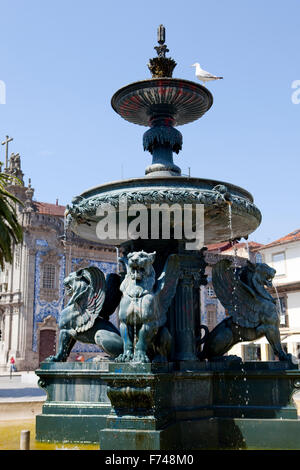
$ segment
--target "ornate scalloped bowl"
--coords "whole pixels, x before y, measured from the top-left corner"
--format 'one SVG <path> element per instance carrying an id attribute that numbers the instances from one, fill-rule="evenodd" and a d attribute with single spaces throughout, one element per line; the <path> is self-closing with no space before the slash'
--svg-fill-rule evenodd
<path id="1" fill-rule="evenodd" d="M 97 237 L 96 226 L 102 217 L 97 215 L 98 208 L 103 208 L 106 203 L 115 207 L 118 221 L 120 214 L 120 200 L 126 199 L 128 207 L 133 204 L 142 204 L 150 208 L 151 203 L 161 204 L 166 203 L 170 205 L 176 203 L 183 207 L 184 204 L 204 204 L 204 238 L 205 245 L 248 236 L 258 227 L 261 221 L 261 214 L 258 208 L 254 205 L 252 195 L 240 187 L 231 184 L 218 181 L 197 178 L 173 177 L 147 177 L 130 179 L 108 183 L 88 190 L 72 200 L 72 205 L 67 208 L 67 225 L 77 234 L 81 237 L 89 240 L 118 246 L 125 242 L 124 238 L 101 240 Z M 229 225 L 229 204 L 230 200 L 231 210 L 231 229 Z"/>
<path id="2" fill-rule="evenodd" d="M 212 106 L 213 100 L 213 96 L 204 86 L 187 80 L 172 78 L 156 78 L 133 83 L 126 86 L 117 91 L 113 96 L 111 102 L 113 109 L 126 120 L 132 123 L 147 126 L 151 126 L 151 119 L 154 115 L 165 113 L 173 118 L 173 125 L 176 126 L 187 124 L 200 118 Z"/>

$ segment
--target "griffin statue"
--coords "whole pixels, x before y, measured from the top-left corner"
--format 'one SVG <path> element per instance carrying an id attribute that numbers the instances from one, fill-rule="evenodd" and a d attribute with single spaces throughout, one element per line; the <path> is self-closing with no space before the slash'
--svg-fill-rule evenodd
<path id="1" fill-rule="evenodd" d="M 114 358 L 120 354 L 123 350 L 123 342 L 119 332 L 115 326 L 109 321 L 109 317 L 115 310 L 119 304 L 121 296 L 120 287 L 121 279 L 119 275 L 113 273 L 108 275 L 106 279 L 102 271 L 96 267 L 90 266 L 71 273 L 64 281 L 65 290 L 71 297 L 67 305 L 61 313 L 59 324 L 59 342 L 58 351 L 56 355 L 48 357 L 45 361 L 52 362 L 66 361 L 76 341 L 95 344 L 102 348 L 108 355 Z"/>
<path id="2" fill-rule="evenodd" d="M 210 333 L 204 325 L 200 326 L 206 330 L 206 334 L 199 344 L 204 343 L 203 349 L 199 354 L 200 360 L 211 359 L 222 356 L 236 344 L 242 341 L 252 341 L 265 336 L 270 344 L 276 356 L 282 361 L 292 362 L 292 356 L 284 351 L 281 344 L 279 327 L 280 322 L 275 299 L 270 295 L 265 286 L 271 287 L 276 271 L 264 263 L 254 264 L 248 261 L 246 266 L 239 268 L 234 268 L 231 261 L 226 259 L 220 261 L 213 266 L 212 273 L 212 282 L 217 297 L 228 312 L 228 316 L 214 328 Z"/>
<path id="3" fill-rule="evenodd" d="M 128 253 L 127 257 L 120 260 L 125 264 L 127 273 L 120 287 L 123 294 L 120 304 L 119 316 L 120 322 L 120 330 L 124 343 L 124 350 L 115 361 L 122 362 L 163 362 L 167 360 L 171 344 L 171 336 L 166 325 L 168 309 L 175 294 L 179 276 L 179 257 L 174 254 L 168 257 L 161 275 L 157 280 L 153 266 L 156 253 L 147 253 L 143 251 Z"/>

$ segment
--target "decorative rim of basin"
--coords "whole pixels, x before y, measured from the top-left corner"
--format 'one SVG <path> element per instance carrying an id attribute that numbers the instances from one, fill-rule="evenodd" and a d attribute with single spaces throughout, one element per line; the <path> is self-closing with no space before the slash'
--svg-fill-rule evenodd
<path id="1" fill-rule="evenodd" d="M 149 127 L 154 114 L 165 113 L 171 115 L 174 120 L 173 126 L 183 125 L 194 121 L 200 118 L 209 110 L 213 103 L 213 96 L 207 88 L 197 83 L 188 80 L 165 77 L 167 78 L 154 78 L 132 83 L 118 90 L 113 96 L 111 100 L 111 104 L 114 110 L 122 117 L 126 120 L 132 123 Z"/>
<path id="2" fill-rule="evenodd" d="M 109 183 L 87 190 L 72 200 L 72 205 L 67 207 L 67 226 L 81 237 L 94 240 L 93 236 L 89 238 L 89 226 L 94 232 L 94 226 L 97 222 L 97 210 L 102 206 L 108 204 L 117 209 L 120 202 L 126 198 L 127 205 L 142 204 L 148 207 L 152 204 L 190 204 L 203 204 L 205 208 L 205 216 L 211 229 L 208 243 L 214 243 L 247 236 L 259 226 L 262 217 L 260 212 L 253 202 L 253 198 L 251 194 L 238 186 L 213 180 L 183 177 L 143 177 Z M 231 239 L 228 227 L 229 203 L 231 208 L 233 227 Z"/>
<path id="3" fill-rule="evenodd" d="M 84 191 L 74 199 L 81 198 L 87 198 L 96 195 L 100 195 L 100 193 L 106 193 L 119 189 L 133 188 L 136 187 L 136 191 L 142 185 L 151 187 L 159 185 L 173 187 L 177 187 L 177 190 L 181 190 L 188 187 L 211 190 L 219 185 L 223 185 L 227 187 L 231 193 L 243 198 L 247 199 L 252 203 L 254 202 L 252 194 L 250 192 L 239 186 L 234 184 L 222 181 L 206 178 L 182 176 L 156 176 L 154 177 L 145 176 L 141 177 L 131 178 L 108 182 L 98 186 L 95 186 Z"/>

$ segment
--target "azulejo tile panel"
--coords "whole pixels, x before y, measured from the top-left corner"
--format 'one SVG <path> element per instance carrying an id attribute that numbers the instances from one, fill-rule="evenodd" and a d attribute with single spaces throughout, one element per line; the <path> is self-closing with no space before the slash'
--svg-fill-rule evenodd
<path id="1" fill-rule="evenodd" d="M 64 307 L 64 286 L 63 282 L 66 275 L 66 258 L 64 254 L 58 254 L 57 276 L 59 277 L 58 282 L 58 299 L 51 301 L 46 301 L 42 299 L 40 295 L 41 289 L 42 271 L 41 266 L 43 258 L 48 252 L 46 248 L 49 244 L 44 240 L 40 240 L 37 245 L 38 249 L 35 255 L 34 297 L 33 316 L 33 327 L 32 348 L 34 352 L 38 352 L 38 334 L 38 324 L 44 321 L 44 319 L 50 315 L 58 322 L 60 313 Z M 76 271 L 83 261 L 85 261 L 87 266 L 93 265 L 102 270 L 105 275 L 109 273 L 116 272 L 117 268 L 116 263 L 93 260 L 88 260 L 81 258 L 72 258 L 72 271 Z M 85 344 L 77 342 L 73 350 L 75 352 L 99 352 L 99 348 L 93 345 Z M 110 319 L 115 325 L 117 321 L 117 314 L 113 314 Z"/>

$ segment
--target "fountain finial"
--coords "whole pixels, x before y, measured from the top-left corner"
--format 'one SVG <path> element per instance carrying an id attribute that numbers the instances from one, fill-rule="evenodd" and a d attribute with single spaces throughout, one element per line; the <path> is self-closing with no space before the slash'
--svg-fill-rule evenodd
<path id="1" fill-rule="evenodd" d="M 158 57 L 153 58 L 149 60 L 148 67 L 152 75 L 152 78 L 172 77 L 173 71 L 177 64 L 172 58 L 167 58 L 165 53 L 170 52 L 165 43 L 165 27 L 161 24 L 158 28 L 157 33 L 159 46 L 155 46 L 154 49 L 156 50 Z"/>

